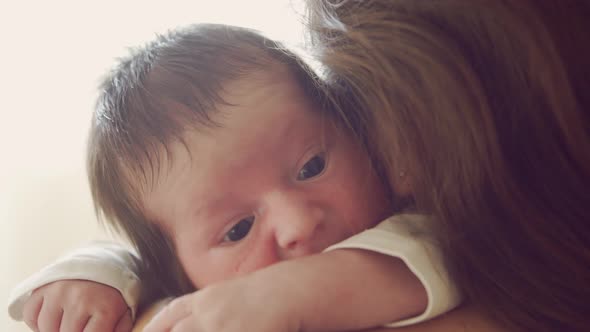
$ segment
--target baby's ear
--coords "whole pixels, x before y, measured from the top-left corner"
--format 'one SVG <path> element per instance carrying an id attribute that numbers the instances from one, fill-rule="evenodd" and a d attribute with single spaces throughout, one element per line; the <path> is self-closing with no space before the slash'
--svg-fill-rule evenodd
<path id="1" fill-rule="evenodd" d="M 167 298 L 158 301 L 147 307 L 143 312 L 139 313 L 138 318 L 135 322 L 131 332 L 143 332 L 144 328 L 158 312 L 166 306 L 172 299 L 171 298 Z"/>

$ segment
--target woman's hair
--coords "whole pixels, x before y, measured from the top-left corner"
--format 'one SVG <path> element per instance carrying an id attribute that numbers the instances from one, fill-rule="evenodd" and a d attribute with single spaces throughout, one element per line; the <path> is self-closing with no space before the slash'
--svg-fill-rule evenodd
<path id="1" fill-rule="evenodd" d="M 312 103 L 321 103 L 323 99 L 318 79 L 299 59 L 276 42 L 248 29 L 214 24 L 199 24 L 176 29 L 158 37 L 144 46 L 133 48 L 128 56 L 120 59 L 101 84 L 89 135 L 87 165 L 92 196 L 98 216 L 118 232 L 128 237 L 139 253 L 142 263 L 142 279 L 145 283 L 144 302 L 156 297 L 181 295 L 194 289 L 184 273 L 176 257 L 174 246 L 169 236 L 145 214 L 141 198 L 161 171 L 163 157 L 171 158 L 169 147 L 171 142 L 183 142 L 185 131 L 206 126 L 218 126 L 210 117 L 218 105 L 226 103 L 222 98 L 224 84 L 258 71 L 277 70 L 277 64 L 284 66 L 290 78 L 294 79 Z M 318 105 L 317 110 L 329 109 Z"/>
<path id="2" fill-rule="evenodd" d="M 452 277 L 468 301 L 513 328 L 531 331 L 583 331 L 590 327 L 590 191 L 590 141 L 588 114 L 587 80 L 580 73 L 588 73 L 590 57 L 577 56 L 576 46 L 588 55 L 588 46 L 575 43 L 588 31 L 587 8 L 582 1 L 564 1 L 560 11 L 535 1 L 428 0 L 309 0 L 308 5 L 311 40 L 335 99 L 339 101 L 345 115 L 353 117 L 366 136 L 373 156 L 379 161 L 391 184 L 402 170 L 412 177 L 414 209 L 435 216 L 436 222 L 433 232 L 440 244 Z M 575 26 L 586 28 L 580 31 L 571 31 Z"/>

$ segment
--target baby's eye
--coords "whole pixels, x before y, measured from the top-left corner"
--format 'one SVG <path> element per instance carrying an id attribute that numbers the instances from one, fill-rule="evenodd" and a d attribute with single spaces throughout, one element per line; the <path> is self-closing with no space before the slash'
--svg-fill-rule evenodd
<path id="1" fill-rule="evenodd" d="M 325 167 L 325 157 L 323 153 L 316 155 L 307 162 L 302 168 L 299 172 L 297 176 L 297 180 L 304 181 L 314 177 L 322 173 Z"/>
<path id="2" fill-rule="evenodd" d="M 228 231 L 224 237 L 224 242 L 235 242 L 239 241 L 245 237 L 246 237 L 250 230 L 255 219 L 254 215 L 249 217 L 241 219 L 233 228 Z"/>

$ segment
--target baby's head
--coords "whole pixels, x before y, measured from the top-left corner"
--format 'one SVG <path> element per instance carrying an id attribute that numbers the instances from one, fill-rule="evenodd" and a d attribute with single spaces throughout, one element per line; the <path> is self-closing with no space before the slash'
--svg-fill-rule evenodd
<path id="1" fill-rule="evenodd" d="M 167 295 L 175 295 L 219 281 L 244 274 L 280 261 L 320 252 L 328 246 L 374 225 L 391 212 L 388 190 L 374 171 L 364 148 L 324 100 L 316 77 L 293 55 L 276 43 L 249 30 L 217 25 L 195 25 L 166 34 L 121 60 L 102 85 L 90 134 L 88 160 L 90 184 L 97 211 L 118 230 L 126 234 L 137 248 L 150 273 L 157 276 Z"/>

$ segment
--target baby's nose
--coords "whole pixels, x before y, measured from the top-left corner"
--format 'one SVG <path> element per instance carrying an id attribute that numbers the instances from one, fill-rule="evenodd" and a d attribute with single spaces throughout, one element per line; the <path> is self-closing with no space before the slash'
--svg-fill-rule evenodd
<path id="1" fill-rule="evenodd" d="M 293 258 L 308 255 L 314 253 L 314 243 L 317 239 L 318 231 L 325 219 L 325 212 L 320 206 L 302 197 L 294 195 L 281 198 L 280 205 L 278 201 L 273 216 L 274 233 L 279 250 L 283 259 Z"/>
<path id="2" fill-rule="evenodd" d="M 277 227 L 276 236 L 279 247 L 288 250 L 303 250 L 307 247 L 311 248 L 314 237 L 321 222 L 321 210 L 314 208 L 304 213 L 295 214 L 286 216 L 280 221 L 280 225 Z"/>

